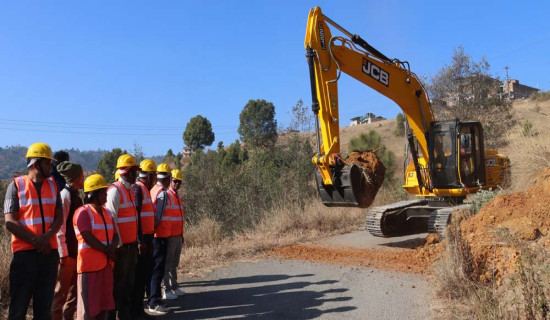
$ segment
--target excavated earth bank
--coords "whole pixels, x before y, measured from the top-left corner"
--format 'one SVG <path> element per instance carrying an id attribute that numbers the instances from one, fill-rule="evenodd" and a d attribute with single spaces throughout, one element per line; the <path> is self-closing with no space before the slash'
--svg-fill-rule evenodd
<path id="1" fill-rule="evenodd" d="M 469 244 L 474 260 L 476 274 L 481 281 L 489 281 L 494 277 L 498 284 L 506 275 L 516 274 L 518 266 L 517 262 L 520 252 L 519 244 L 528 246 L 536 250 L 550 250 L 550 240 L 549 236 L 550 226 L 550 167 L 540 173 L 530 187 L 525 191 L 497 196 L 483 207 L 478 214 L 461 223 L 462 234 Z"/>

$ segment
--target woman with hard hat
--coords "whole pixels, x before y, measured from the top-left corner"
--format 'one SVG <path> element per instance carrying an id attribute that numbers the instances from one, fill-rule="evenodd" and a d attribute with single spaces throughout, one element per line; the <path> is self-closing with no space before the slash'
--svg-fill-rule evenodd
<path id="1" fill-rule="evenodd" d="M 93 174 L 84 181 L 85 204 L 76 210 L 73 220 L 74 227 L 78 242 L 77 270 L 78 274 L 77 284 L 78 292 L 77 319 L 107 319 L 108 311 L 115 309 L 113 294 L 113 268 L 116 249 L 119 239 L 115 229 L 111 213 L 104 207 L 107 197 L 107 190 L 108 186 L 104 178 L 99 174 Z"/>

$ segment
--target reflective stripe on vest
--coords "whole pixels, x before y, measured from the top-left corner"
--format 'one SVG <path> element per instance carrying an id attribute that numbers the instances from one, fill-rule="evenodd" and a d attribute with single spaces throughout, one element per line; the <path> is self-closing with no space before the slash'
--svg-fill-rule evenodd
<path id="1" fill-rule="evenodd" d="M 17 218 L 20 225 L 29 232 L 35 235 L 39 235 L 45 233 L 50 227 L 54 221 L 57 201 L 57 186 L 52 178 L 44 179 L 41 185 L 40 196 L 39 201 L 38 193 L 31 179 L 27 176 L 21 176 L 14 179 L 14 184 L 18 190 L 19 204 L 19 210 L 17 214 Z M 33 245 L 22 240 L 12 235 L 11 240 L 12 252 L 36 249 Z M 55 251 L 58 246 L 56 237 L 52 236 L 49 241 L 50 247 Z M 40 203 L 42 203 L 42 214 L 41 212 Z"/>
<path id="2" fill-rule="evenodd" d="M 85 205 L 78 208 L 75 213 L 73 219 L 74 228 L 78 243 L 77 271 L 78 273 L 98 271 L 104 269 L 108 262 L 113 268 L 114 262 L 106 256 L 106 254 L 89 246 L 84 239 L 76 223 L 80 214 L 87 214 L 90 219 L 91 230 L 90 231 L 93 236 L 104 245 L 109 245 L 112 241 L 114 234 L 114 227 L 113 220 L 110 213 L 106 208 L 102 207 L 102 214 L 95 211 L 94 208 L 89 205 Z"/>
<path id="3" fill-rule="evenodd" d="M 179 195 L 172 188 L 168 192 L 171 197 L 171 204 L 172 204 L 171 208 L 173 211 L 171 225 L 171 236 L 179 236 L 183 234 L 183 221 L 184 213 L 183 208 L 180 201 Z"/>
<path id="4" fill-rule="evenodd" d="M 120 196 L 120 203 L 117 216 L 116 222 L 118 226 L 120 232 L 119 236 L 123 244 L 134 243 L 137 239 L 137 212 L 134 203 L 133 194 L 128 191 L 121 183 L 117 181 L 112 184 L 110 188 L 117 188 Z"/>
<path id="5" fill-rule="evenodd" d="M 155 237 L 165 238 L 170 237 L 171 233 L 171 224 L 170 226 L 171 213 L 169 208 L 171 204 L 170 203 L 170 196 L 166 193 L 167 196 L 165 200 L 165 209 L 160 219 L 155 228 Z M 157 184 L 151 189 L 151 197 L 154 205 L 156 206 L 158 196 L 161 192 L 165 190 L 165 188 Z"/>
<path id="6" fill-rule="evenodd" d="M 154 207 L 152 202 L 150 193 L 142 182 L 138 181 L 136 184 L 140 187 L 142 194 L 142 200 L 140 218 L 141 222 L 142 234 L 150 234 L 154 233 Z"/>
<path id="7" fill-rule="evenodd" d="M 92 248 L 91 246 L 84 242 L 83 244 L 78 244 L 78 249 L 83 249 Z M 110 244 L 106 241 L 99 241 L 104 245 L 108 245 Z"/>

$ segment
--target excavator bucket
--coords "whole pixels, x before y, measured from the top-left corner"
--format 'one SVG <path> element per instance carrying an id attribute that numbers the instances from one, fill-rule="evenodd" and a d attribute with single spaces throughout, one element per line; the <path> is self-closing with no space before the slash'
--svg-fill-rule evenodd
<path id="1" fill-rule="evenodd" d="M 366 208 L 371 205 L 384 179 L 385 171 L 386 170 L 382 163 L 378 160 L 372 151 L 368 151 L 363 153 L 354 152 L 345 160 L 343 164 L 332 168 L 334 185 L 324 185 L 320 172 L 316 170 L 316 180 L 319 193 L 323 204 L 327 206 L 346 207 L 355 207 Z"/>

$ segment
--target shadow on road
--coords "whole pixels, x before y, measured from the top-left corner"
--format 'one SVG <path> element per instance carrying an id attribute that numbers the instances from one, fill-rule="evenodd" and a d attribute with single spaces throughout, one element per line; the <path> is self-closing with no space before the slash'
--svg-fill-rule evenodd
<path id="1" fill-rule="evenodd" d="M 308 277 L 313 276 L 313 274 L 302 274 L 300 275 L 268 275 L 254 276 L 233 278 L 229 278 L 216 280 L 204 281 L 189 281 L 179 285 L 182 287 L 194 287 L 230 285 L 245 284 L 249 284 L 259 282 L 270 282 L 283 280 L 287 280 L 291 278 L 295 278 Z"/>
<path id="2" fill-rule="evenodd" d="M 419 238 L 414 238 L 401 241 L 396 241 L 384 243 L 381 243 L 380 246 L 394 247 L 396 248 L 415 249 L 424 246 L 425 242 L 425 237 L 417 237 Z"/>
<path id="3" fill-rule="evenodd" d="M 322 290 L 317 286 L 333 285 L 339 281 L 333 280 L 327 280 L 315 282 L 305 281 L 299 281 L 314 275 L 313 274 L 291 275 L 267 275 L 231 278 L 209 281 L 185 282 L 183 287 L 200 287 L 201 292 L 189 292 L 177 300 L 168 301 L 167 305 L 173 312 L 158 319 L 193 319 L 226 318 L 236 317 L 250 319 L 312 319 L 326 313 L 340 313 L 355 310 L 355 306 L 341 306 L 343 302 L 349 301 L 353 298 L 340 295 L 349 290 L 345 288 Z M 332 303 L 327 307 L 335 307 L 323 310 L 318 308 L 327 303 Z M 283 283 L 271 284 L 265 284 L 273 281 L 288 281 Z M 332 298 L 326 295 L 338 295 Z"/>

